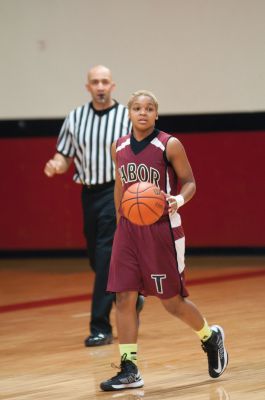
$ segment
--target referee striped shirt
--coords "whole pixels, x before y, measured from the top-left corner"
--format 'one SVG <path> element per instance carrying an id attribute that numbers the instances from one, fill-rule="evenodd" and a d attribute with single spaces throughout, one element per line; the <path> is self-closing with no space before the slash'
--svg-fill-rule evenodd
<path id="1" fill-rule="evenodd" d="M 111 144 L 120 137 L 124 136 L 129 133 L 131 126 L 128 115 L 128 111 L 126 107 L 121 104 L 116 102 L 113 106 L 105 110 L 98 111 L 93 108 L 92 101 L 71 111 L 63 123 L 57 142 L 57 151 L 67 157 L 74 158 L 75 168 L 75 172 L 73 178 L 75 182 L 88 185 L 93 185 L 102 184 L 113 181 L 115 178 L 114 164 L 111 158 Z"/>

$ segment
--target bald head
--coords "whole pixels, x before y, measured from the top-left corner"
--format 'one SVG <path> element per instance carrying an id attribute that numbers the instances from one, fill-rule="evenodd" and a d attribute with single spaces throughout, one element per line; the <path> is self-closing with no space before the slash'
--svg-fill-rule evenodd
<path id="1" fill-rule="evenodd" d="M 112 92 L 115 87 L 115 84 L 112 79 L 112 75 L 110 69 L 102 65 L 98 65 L 91 68 L 88 73 L 87 80 L 86 89 L 90 92 L 92 99 L 92 103 L 95 109 L 99 110 L 103 110 L 110 107 L 115 103 L 111 96 Z"/>
<path id="2" fill-rule="evenodd" d="M 110 69 L 105 66 L 101 65 L 99 65 L 92 67 L 88 72 L 88 81 L 94 76 L 98 74 L 104 74 L 104 75 L 109 77 L 110 80 L 112 80 L 112 75 Z"/>

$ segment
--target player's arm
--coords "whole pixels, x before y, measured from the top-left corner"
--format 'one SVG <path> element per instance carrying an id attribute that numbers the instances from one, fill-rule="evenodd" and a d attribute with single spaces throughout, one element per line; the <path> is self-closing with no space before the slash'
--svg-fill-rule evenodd
<path id="1" fill-rule="evenodd" d="M 166 195 L 167 200 L 169 203 L 169 212 L 173 212 L 177 210 L 182 205 L 190 200 L 194 195 L 196 191 L 196 185 L 194 176 L 188 159 L 184 147 L 178 139 L 171 137 L 168 142 L 166 149 L 166 155 L 168 160 L 171 164 L 177 176 L 181 186 L 180 192 L 178 196 L 174 196 Z"/>
<path id="2" fill-rule="evenodd" d="M 72 158 L 68 157 L 65 156 L 60 153 L 56 153 L 53 158 L 49 160 L 46 164 L 44 169 L 44 173 L 49 177 L 53 177 L 56 174 L 62 174 L 66 172 L 69 168 L 72 162 Z"/>
<path id="3" fill-rule="evenodd" d="M 122 184 L 118 170 L 117 166 L 116 155 L 116 143 L 115 141 L 112 145 L 111 149 L 111 153 L 113 161 L 115 165 L 115 178 L 114 195 L 114 199 L 116 214 L 116 216 L 117 224 L 120 218 L 119 209 L 121 201 L 122 193 Z"/>

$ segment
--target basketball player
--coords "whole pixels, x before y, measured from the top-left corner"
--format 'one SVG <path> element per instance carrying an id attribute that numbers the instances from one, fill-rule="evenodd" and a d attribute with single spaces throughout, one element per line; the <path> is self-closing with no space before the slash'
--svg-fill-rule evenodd
<path id="1" fill-rule="evenodd" d="M 138 291 L 146 296 L 150 295 L 158 297 L 167 311 L 187 324 L 198 336 L 201 341 L 203 350 L 207 353 L 209 374 L 213 378 L 217 378 L 224 372 L 228 363 L 228 355 L 224 345 L 224 333 L 222 328 L 216 324 L 210 327 L 195 305 L 189 300 L 184 277 L 184 254 L 185 240 L 178 209 L 186 204 L 195 194 L 196 186 L 192 170 L 183 147 L 179 140 L 155 128 L 155 122 L 158 117 L 158 103 L 154 95 L 147 91 L 138 91 L 132 95 L 128 103 L 129 115 L 133 126 L 132 133 L 117 140 L 112 147 L 112 155 L 116 165 L 116 180 L 114 192 L 116 210 L 119 220 L 114 239 L 107 290 L 111 292 L 116 292 L 117 304 L 116 312 L 120 354 L 121 358 L 120 370 L 117 375 L 101 383 L 101 390 L 108 391 L 142 387 L 144 382 L 137 367 L 137 345 L 138 327 L 135 307 Z M 132 223 L 123 216 L 120 206 L 122 196 L 127 187 L 138 181 L 149 181 L 157 185 L 163 191 L 168 204 L 163 215 L 158 222 L 148 226 L 139 226 Z M 181 188 L 177 195 L 177 184 L 179 180 Z"/>

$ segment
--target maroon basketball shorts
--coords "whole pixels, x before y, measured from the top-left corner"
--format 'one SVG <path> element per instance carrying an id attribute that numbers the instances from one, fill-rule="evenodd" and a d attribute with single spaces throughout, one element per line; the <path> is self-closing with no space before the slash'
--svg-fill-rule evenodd
<path id="1" fill-rule="evenodd" d="M 185 286 L 184 271 L 184 263 L 185 241 L 183 230 L 181 226 L 175 223 L 177 218 L 173 223 L 167 217 L 160 220 L 153 225 L 145 226 L 138 226 L 132 223 L 125 218 L 121 217 L 115 233 L 112 251 L 107 291 L 112 292 L 137 291 L 145 296 L 151 295 L 164 299 L 171 298 L 178 294 L 184 297 L 189 295 Z M 180 221 L 179 214 L 177 220 Z"/>

